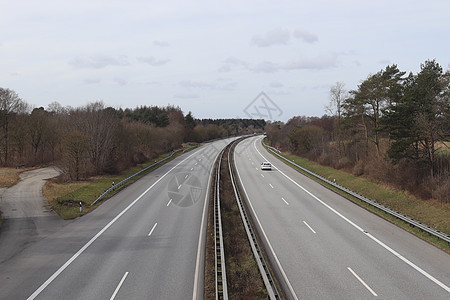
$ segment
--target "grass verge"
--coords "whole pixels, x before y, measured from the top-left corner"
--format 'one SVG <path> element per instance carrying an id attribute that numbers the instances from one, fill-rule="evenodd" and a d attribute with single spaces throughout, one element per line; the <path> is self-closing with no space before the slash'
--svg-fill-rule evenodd
<path id="1" fill-rule="evenodd" d="M 136 166 L 119 175 L 109 176 L 94 177 L 87 181 L 71 183 L 57 183 L 55 179 L 48 181 L 43 188 L 43 193 L 44 197 L 54 211 L 64 219 L 72 219 L 88 213 L 97 207 L 101 202 L 91 206 L 92 203 L 107 189 L 111 187 L 113 181 L 116 183 L 134 174 L 158 161 L 168 157 L 172 153 L 166 153 L 147 163 Z M 133 183 L 155 169 L 181 155 L 183 153 L 179 152 L 169 159 L 151 168 L 146 172 L 130 180 L 125 184 L 110 192 L 102 201 L 106 200 L 127 186 Z M 80 212 L 80 201 L 82 204 L 82 212 Z"/>
<path id="2" fill-rule="evenodd" d="M 343 171 L 324 166 L 295 155 L 288 153 L 281 153 L 282 156 L 313 172 L 331 180 L 335 179 L 337 183 L 347 188 L 390 208 L 447 234 L 450 234 L 450 204 L 443 204 L 433 200 L 426 201 L 418 199 L 404 192 L 370 180 L 363 177 L 357 177 Z M 282 161 L 293 168 L 339 194 L 349 199 L 364 208 L 403 228 L 419 237 L 449 253 L 450 253 L 450 246 L 448 243 L 428 234 L 415 227 L 411 227 L 409 224 L 390 215 L 381 210 L 370 205 L 332 186 L 327 184 L 304 172 L 300 169 L 280 159 Z"/>

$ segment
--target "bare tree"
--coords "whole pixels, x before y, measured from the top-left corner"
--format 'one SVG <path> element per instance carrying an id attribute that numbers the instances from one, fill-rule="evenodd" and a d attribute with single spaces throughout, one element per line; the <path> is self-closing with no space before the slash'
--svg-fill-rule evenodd
<path id="1" fill-rule="evenodd" d="M 101 174 L 109 164 L 112 163 L 113 155 L 117 147 L 117 131 L 120 124 L 119 120 L 115 114 L 115 110 L 111 108 L 105 108 L 103 102 L 96 102 L 88 104 L 85 108 L 76 111 L 72 114 L 75 119 L 77 129 L 88 137 L 89 141 L 89 146 L 88 151 L 95 174 Z"/>
<path id="2" fill-rule="evenodd" d="M 3 158 L 3 165 L 8 165 L 9 136 L 9 126 L 11 118 L 17 113 L 25 111 L 27 106 L 25 102 L 21 99 L 15 91 L 8 89 L 0 88 L 0 126 L 2 130 L 2 134 L 0 142 L 2 146 Z M 0 154 L 0 164 L 2 161 L 2 157 Z"/>
<path id="3" fill-rule="evenodd" d="M 85 173 L 85 168 L 87 155 L 86 155 L 89 145 L 89 141 L 87 137 L 82 133 L 76 130 L 69 132 L 64 139 L 63 143 L 65 152 L 65 158 L 66 164 L 70 178 L 77 181 L 79 180 L 81 175 Z"/>
<path id="4" fill-rule="evenodd" d="M 329 96 L 330 100 L 329 104 L 326 108 L 326 111 L 336 118 L 336 130 L 338 149 L 338 158 L 340 158 L 342 153 L 341 125 L 344 100 L 348 97 L 348 92 L 344 88 L 345 84 L 342 82 L 336 82 L 336 84 L 330 88 Z"/>

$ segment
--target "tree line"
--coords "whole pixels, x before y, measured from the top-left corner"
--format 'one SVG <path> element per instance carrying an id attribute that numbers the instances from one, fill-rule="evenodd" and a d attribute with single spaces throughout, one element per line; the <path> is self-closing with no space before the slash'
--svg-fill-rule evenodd
<path id="1" fill-rule="evenodd" d="M 400 71 L 395 64 L 368 76 L 354 90 L 346 91 L 342 82 L 338 82 L 330 88 L 330 103 L 326 108 L 327 114 L 321 117 L 293 117 L 286 123 L 275 122 L 268 125 L 266 129 L 269 142 L 273 145 L 326 165 L 351 171 L 356 175 L 364 175 L 411 192 L 425 199 L 434 198 L 446 203 L 450 203 L 450 104 L 449 100 L 450 86 L 450 71 L 444 72 L 441 66 L 434 60 L 427 60 L 421 66 L 420 71 L 416 74 Z"/>
<path id="2" fill-rule="evenodd" d="M 16 91 L 0 87 L 0 166 L 9 167 L 16 167 L 49 164 L 58 164 L 63 171 L 63 177 L 67 180 L 82 180 L 94 175 L 118 173 L 134 165 L 148 161 L 163 153 L 169 152 L 181 147 L 183 143 L 192 142 L 200 143 L 209 140 L 231 136 L 263 131 L 263 126 L 255 126 L 261 122 L 238 119 L 232 119 L 217 123 L 215 120 L 205 121 L 194 118 L 191 112 L 184 115 L 180 107 L 170 106 L 163 107 L 153 106 L 142 106 L 131 109 L 117 109 L 107 106 L 102 102 L 93 102 L 81 107 L 64 107 L 56 102 L 51 103 L 46 110 L 42 107 L 34 108 L 20 98 Z"/>

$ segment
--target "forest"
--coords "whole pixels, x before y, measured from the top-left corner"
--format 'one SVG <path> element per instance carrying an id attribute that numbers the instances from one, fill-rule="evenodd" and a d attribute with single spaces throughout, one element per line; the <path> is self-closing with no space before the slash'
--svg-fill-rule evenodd
<path id="1" fill-rule="evenodd" d="M 400 71 L 396 65 L 390 65 L 360 82 L 356 89 L 347 91 L 343 82 L 338 82 L 330 88 L 329 104 L 326 108 L 327 114 L 321 117 L 295 116 L 285 123 L 273 122 L 266 126 L 267 137 L 271 145 L 328 166 L 348 171 L 357 176 L 363 175 L 382 183 L 407 191 L 425 200 L 435 199 L 443 203 L 450 203 L 450 104 L 449 100 L 450 86 L 450 71 L 444 72 L 441 66 L 434 60 L 427 60 L 421 66 L 420 71 L 416 74 Z"/>
<path id="2" fill-rule="evenodd" d="M 47 110 L 42 107 L 34 108 L 20 98 L 16 91 L 6 88 L 0 88 L 0 167 L 26 167 L 54 164 L 59 166 L 63 172 L 62 178 L 66 181 L 76 181 L 85 179 L 91 176 L 106 174 L 116 174 L 136 164 L 146 162 L 159 155 L 180 148 L 185 143 L 193 142 L 198 143 L 219 138 L 250 133 L 263 133 L 265 124 L 264 120 L 229 119 L 217 122 L 213 120 L 198 120 L 190 112 L 184 115 L 180 107 L 139 106 L 133 109 L 117 109 L 107 106 L 102 102 L 93 102 L 81 107 L 64 107 L 56 102 L 49 104 Z"/>

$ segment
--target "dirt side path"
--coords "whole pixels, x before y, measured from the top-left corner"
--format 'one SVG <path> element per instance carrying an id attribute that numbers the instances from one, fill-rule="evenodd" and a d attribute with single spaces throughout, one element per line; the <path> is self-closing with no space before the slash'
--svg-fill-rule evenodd
<path id="1" fill-rule="evenodd" d="M 35 217 L 50 216 L 55 215 L 46 207 L 46 203 L 42 195 L 42 188 L 45 183 L 45 180 L 59 175 L 59 170 L 55 167 L 48 167 L 25 172 L 20 175 L 21 181 L 15 185 L 0 192 L 0 211 L 2 211 L 2 219 L 22 218 Z"/>
<path id="2" fill-rule="evenodd" d="M 43 197 L 41 191 L 46 179 L 54 177 L 59 174 L 59 170 L 54 167 L 49 167 L 25 172 L 21 174 L 21 181 L 12 187 L 0 189 L 0 210 L 3 212 L 2 217 L 3 221 L 0 231 L 0 270 L 3 263 L 7 262 L 13 257 L 21 252 L 25 247 L 49 234 L 58 230 L 65 225 L 64 221 L 57 215 L 49 210 Z"/>

